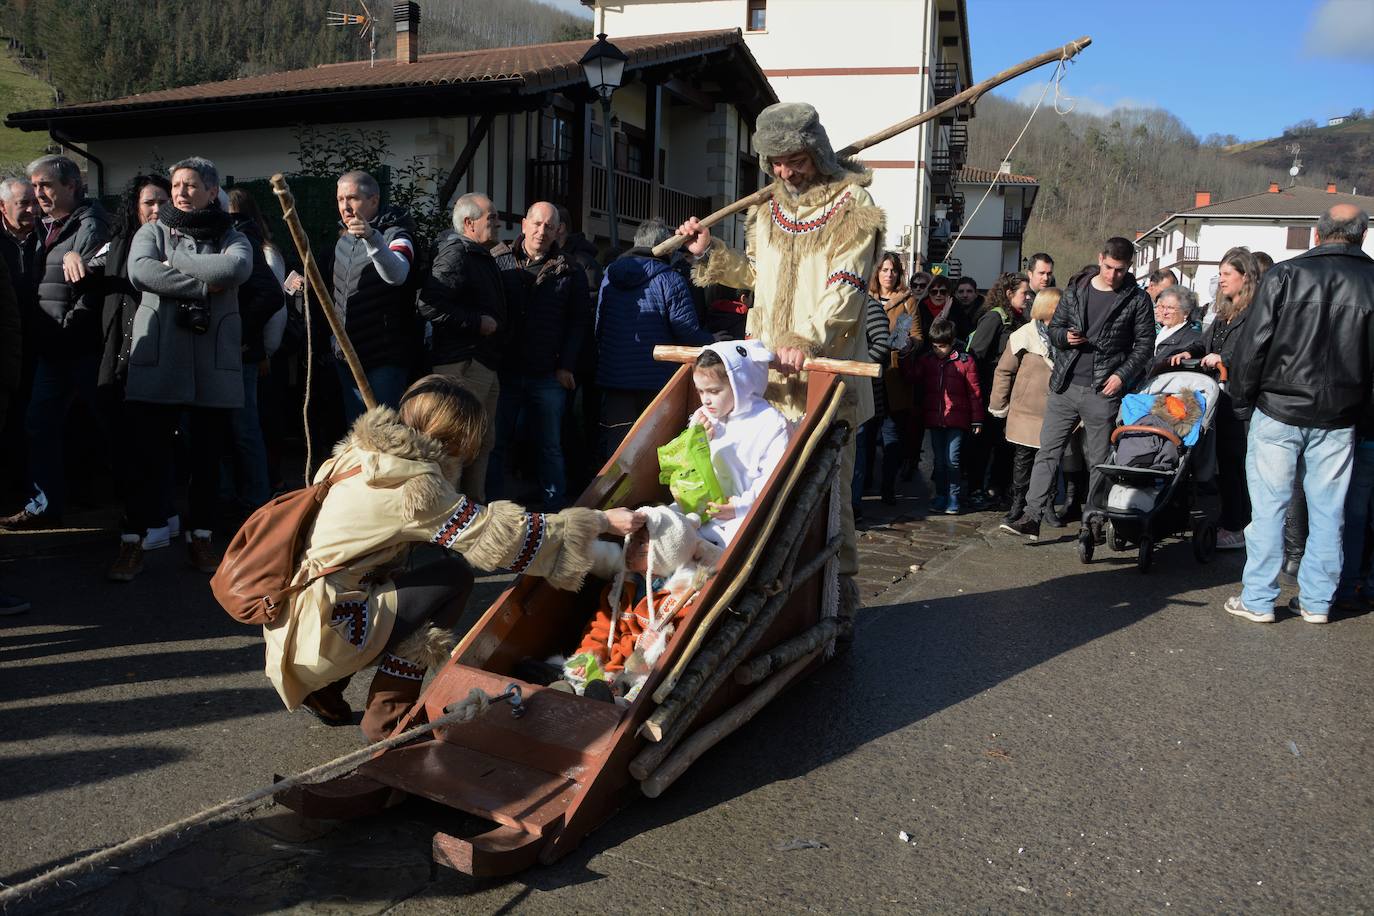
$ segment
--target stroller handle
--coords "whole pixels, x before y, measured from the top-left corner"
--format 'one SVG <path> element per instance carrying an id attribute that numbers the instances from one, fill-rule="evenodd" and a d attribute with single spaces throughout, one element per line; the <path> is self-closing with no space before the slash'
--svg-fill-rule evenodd
<path id="1" fill-rule="evenodd" d="M 1176 364 L 1167 364 L 1167 370 L 1179 369 L 1205 372 L 1210 371 L 1203 367 L 1201 359 L 1191 358 L 1180 361 Z M 1228 371 L 1224 363 L 1219 361 L 1213 371 L 1215 371 L 1218 382 L 1225 384 L 1228 380 Z"/>
<path id="2" fill-rule="evenodd" d="M 1112 445 L 1116 444 L 1122 434 L 1129 432 L 1142 432 L 1162 436 L 1171 442 L 1177 447 L 1182 447 L 1182 442 L 1179 436 L 1172 431 L 1164 428 L 1150 425 L 1131 424 L 1118 427 L 1111 434 L 1110 441 Z"/>

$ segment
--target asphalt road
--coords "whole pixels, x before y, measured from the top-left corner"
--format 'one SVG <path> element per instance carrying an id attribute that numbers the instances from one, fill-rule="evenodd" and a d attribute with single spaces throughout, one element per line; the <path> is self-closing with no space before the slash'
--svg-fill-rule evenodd
<path id="1" fill-rule="evenodd" d="M 996 533 L 988 515 L 925 523 L 923 538 L 947 538 L 949 548 L 868 602 L 854 645 L 706 756 L 660 799 L 635 801 L 563 861 L 508 881 L 477 881 L 446 871 L 431 879 L 428 841 L 434 827 L 459 828 L 451 814 L 413 803 L 377 819 L 340 825 L 306 821 L 272 808 L 200 836 L 182 848 L 58 908 L 70 913 L 473 913 L 1057 911 L 1158 912 L 1364 912 L 1374 908 L 1374 746 L 1374 616 L 1338 619 L 1321 628 L 1285 615 L 1268 627 L 1237 620 L 1220 610 L 1240 573 L 1240 555 L 1197 566 L 1186 543 L 1163 544 L 1150 575 L 1137 573 L 1132 556 L 1106 554 L 1080 567 L 1070 540 L 1031 546 Z M 210 605 L 204 582 L 174 549 L 152 554 L 149 571 L 125 588 L 101 580 L 109 544 L 52 536 L 0 539 L 0 584 L 35 599 L 32 614 L 0 620 L 0 870 L 8 884 L 360 746 L 360 734 L 285 713 L 261 673 L 261 641 Z M 350 690 L 356 708 L 367 686 L 361 677 Z"/>

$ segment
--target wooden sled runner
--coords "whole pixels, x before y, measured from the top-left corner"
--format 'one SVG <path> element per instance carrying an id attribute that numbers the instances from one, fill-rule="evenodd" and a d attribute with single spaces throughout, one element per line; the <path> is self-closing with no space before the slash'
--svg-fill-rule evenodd
<path id="1" fill-rule="evenodd" d="M 439 728 L 431 736 L 379 754 L 345 777 L 290 790 L 278 798 L 283 804 L 311 818 L 347 818 L 372 813 L 413 794 L 491 821 L 491 829 L 472 837 L 434 836 L 434 861 L 473 876 L 502 876 L 562 857 L 638 792 L 657 797 L 708 748 L 743 724 L 792 682 L 824 661 L 836 636 L 839 595 L 836 554 L 840 543 L 837 471 L 849 424 L 835 421 L 845 384 L 839 375 L 876 376 L 877 365 L 816 360 L 808 362 L 807 410 L 787 451 L 710 581 L 698 592 L 639 696 L 628 708 L 524 682 L 512 674 L 519 661 L 565 653 L 576 644 L 596 605 L 603 583 L 591 579 L 579 594 L 557 591 L 540 578 L 522 577 L 502 594 L 467 634 L 397 730 L 432 721 L 476 690 L 508 701 L 493 704 L 470 722 Z M 698 403 L 689 366 L 683 366 L 643 414 L 615 455 L 576 503 L 594 509 L 667 503 L 672 498 L 660 482 L 656 449 L 678 435 Z M 682 362 L 696 357 L 695 348 L 658 348 L 655 357 Z"/>

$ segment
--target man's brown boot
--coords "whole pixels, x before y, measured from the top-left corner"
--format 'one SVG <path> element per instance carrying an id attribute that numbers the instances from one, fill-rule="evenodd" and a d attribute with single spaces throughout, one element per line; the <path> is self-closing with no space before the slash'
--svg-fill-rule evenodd
<path id="1" fill-rule="evenodd" d="M 344 690 L 349 682 L 347 677 L 315 690 L 303 700 L 301 706 L 313 714 L 325 724 L 334 727 L 352 724 L 353 712 L 343 694 Z"/>
<path id="2" fill-rule="evenodd" d="M 126 534 L 121 536 L 119 553 L 107 571 L 107 578 L 113 581 L 124 582 L 131 582 L 143 569 L 143 557 L 144 551 L 141 537 L 135 534 Z"/>

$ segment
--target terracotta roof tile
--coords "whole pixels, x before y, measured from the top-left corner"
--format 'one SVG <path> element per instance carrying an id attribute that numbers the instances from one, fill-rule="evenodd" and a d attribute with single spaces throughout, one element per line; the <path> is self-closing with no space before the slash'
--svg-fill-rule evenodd
<path id="1" fill-rule="evenodd" d="M 1212 204 L 1201 208 L 1180 209 L 1175 215 L 1287 217 L 1317 218 L 1333 205 L 1343 203 L 1355 204 L 1367 212 L 1374 211 L 1374 197 L 1339 193 L 1327 193 L 1324 189 L 1302 186 L 1295 186 L 1275 192 L 1262 192 Z"/>
<path id="2" fill-rule="evenodd" d="M 69 106 L 41 114 L 82 113 L 129 110 L 196 102 L 238 100 L 375 88 L 380 89 L 507 81 L 528 90 L 540 90 L 583 81 L 578 62 L 589 46 L 586 40 L 557 43 L 422 55 L 415 64 L 397 63 L 394 59 L 380 60 L 372 67 L 368 61 L 346 62 L 144 93 L 122 98 Z M 715 30 L 617 38 L 615 44 L 629 56 L 629 71 L 660 62 L 721 50 L 744 42 L 738 30 Z M 22 112 L 26 116 L 39 115 L 40 111 Z"/>
<path id="3" fill-rule="evenodd" d="M 956 183 L 991 183 L 995 180 L 1001 184 L 1039 184 L 1038 179 L 1031 176 L 1012 174 L 1001 174 L 996 170 L 965 166 L 956 174 L 954 179 Z"/>

